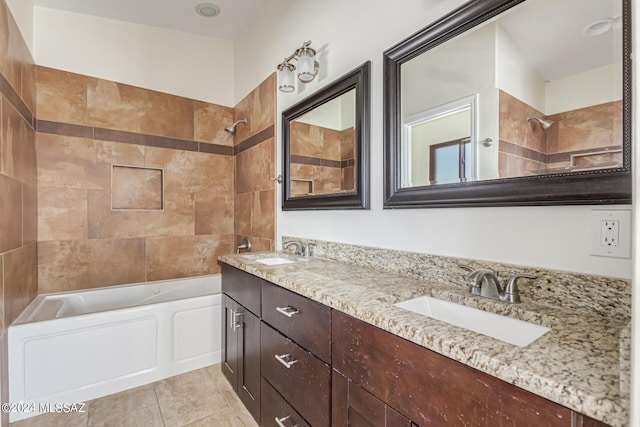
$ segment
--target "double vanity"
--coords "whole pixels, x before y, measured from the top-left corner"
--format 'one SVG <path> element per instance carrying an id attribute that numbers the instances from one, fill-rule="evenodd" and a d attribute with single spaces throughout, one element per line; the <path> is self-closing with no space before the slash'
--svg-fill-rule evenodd
<path id="1" fill-rule="evenodd" d="M 620 336 L 629 320 L 623 315 L 607 316 L 593 310 L 530 301 L 528 293 L 518 305 L 471 295 L 463 280 L 470 273 L 460 272 L 463 283 L 447 284 L 364 264 L 322 257 L 301 257 L 284 252 L 221 255 L 224 297 L 222 370 L 258 423 L 263 426 L 456 425 L 624 426 L 627 420 L 626 396 L 621 391 L 621 357 Z"/>

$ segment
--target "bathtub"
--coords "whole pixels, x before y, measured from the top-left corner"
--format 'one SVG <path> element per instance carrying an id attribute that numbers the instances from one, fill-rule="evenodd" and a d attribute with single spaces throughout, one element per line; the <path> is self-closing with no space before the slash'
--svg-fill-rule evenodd
<path id="1" fill-rule="evenodd" d="M 220 362 L 221 356 L 221 285 L 220 274 L 185 279 L 119 286 L 86 291 L 43 295 L 37 296 L 8 329 L 9 373 L 9 403 L 23 402 L 20 412 L 10 412 L 10 421 L 14 422 L 47 411 L 49 405 L 80 403 Z"/>

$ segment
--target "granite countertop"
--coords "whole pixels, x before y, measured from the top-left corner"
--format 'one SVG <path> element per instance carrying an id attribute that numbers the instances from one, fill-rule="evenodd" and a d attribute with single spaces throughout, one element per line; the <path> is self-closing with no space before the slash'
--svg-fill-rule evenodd
<path id="1" fill-rule="evenodd" d="M 602 315 L 527 302 L 510 304 L 473 296 L 459 286 L 448 286 L 430 281 L 368 267 L 315 257 L 306 259 L 293 257 L 287 252 L 261 252 L 256 253 L 221 255 L 218 260 L 350 315 L 422 346 L 591 417 L 615 426 L 625 426 L 628 421 L 627 407 L 620 393 L 620 335 L 627 325 L 618 318 L 608 318 Z M 527 346 L 520 347 L 393 306 L 394 303 L 423 295 L 427 295 L 550 327 L 551 331 Z M 296 259 L 296 263 L 268 266 L 255 261 L 259 258 L 277 257 Z"/>

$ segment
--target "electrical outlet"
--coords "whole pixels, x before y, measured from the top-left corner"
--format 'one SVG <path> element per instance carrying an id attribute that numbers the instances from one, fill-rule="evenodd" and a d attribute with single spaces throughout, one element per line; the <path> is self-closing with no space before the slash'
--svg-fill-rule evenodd
<path id="1" fill-rule="evenodd" d="M 630 258 L 631 252 L 631 210 L 592 210 L 590 226 L 591 232 L 591 255 L 598 256 L 622 258 Z"/>
<path id="2" fill-rule="evenodd" d="M 620 220 L 604 220 L 601 224 L 601 246 L 610 247 L 618 247 L 619 243 L 619 228 Z"/>

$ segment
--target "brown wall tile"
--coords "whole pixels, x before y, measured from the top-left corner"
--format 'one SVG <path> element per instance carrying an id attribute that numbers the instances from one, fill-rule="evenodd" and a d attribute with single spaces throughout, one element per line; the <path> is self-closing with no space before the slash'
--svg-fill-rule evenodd
<path id="1" fill-rule="evenodd" d="M 87 125 L 87 106 L 86 87 L 91 78 L 45 67 L 37 66 L 37 88 L 36 93 L 38 117 L 39 120 L 45 120 L 82 125 Z"/>
<path id="2" fill-rule="evenodd" d="M 232 233 L 234 229 L 234 196 L 229 192 L 220 194 L 212 194 L 208 195 L 204 194 L 197 196 L 195 202 L 195 235 L 219 235 Z"/>
<path id="3" fill-rule="evenodd" d="M 239 102 L 234 109 L 234 122 L 241 119 L 246 119 L 248 124 L 242 124 L 236 127 L 236 132 L 234 136 L 234 145 L 237 145 L 258 132 L 253 130 L 255 124 L 253 118 L 253 110 L 255 91 L 253 91 Z"/>
<path id="4" fill-rule="evenodd" d="M 145 146 L 139 145 L 105 141 L 101 141 L 93 140 L 97 150 L 97 162 L 100 163 L 126 165 L 135 165 L 144 166 L 145 154 Z"/>
<path id="5" fill-rule="evenodd" d="M 87 84 L 87 104 L 88 124 L 92 126 L 188 140 L 194 140 L 193 102 L 189 99 L 100 79 L 94 79 Z"/>
<path id="6" fill-rule="evenodd" d="M 16 249 L 22 246 L 22 228 L 23 220 L 22 197 L 22 183 L 13 179 L 0 174 L 0 200 L 2 200 L 2 208 L 0 212 L 0 253 Z"/>
<path id="7" fill-rule="evenodd" d="M 3 95 L 2 100 L 2 138 L 0 146 L 2 151 L 0 158 L 3 164 L 1 169 L 4 174 L 15 178 L 32 185 L 36 185 L 36 143 L 35 132 L 8 100 Z"/>
<path id="8" fill-rule="evenodd" d="M 193 236 L 195 233 L 195 204 L 194 193 L 188 192 L 175 192 L 167 191 L 165 194 L 165 209 L 162 211 L 152 211 L 144 212 L 147 225 L 145 232 L 145 236 Z"/>
<path id="9" fill-rule="evenodd" d="M 252 214 L 251 223 L 251 235 L 255 237 L 269 239 L 274 239 L 275 232 L 274 228 L 275 220 L 275 191 L 273 190 L 253 192 Z"/>
<path id="10" fill-rule="evenodd" d="M 273 155 L 274 139 L 272 138 L 240 153 L 236 157 L 236 192 L 240 193 L 256 191 L 269 190 L 273 188 L 273 183 L 272 179 L 274 172 L 273 168 L 274 162 Z"/>
<path id="11" fill-rule="evenodd" d="M 196 141 L 227 146 L 233 146 L 233 135 L 223 130 L 234 122 L 234 113 L 232 108 L 217 105 L 198 101 L 194 101 L 194 135 Z"/>
<path id="12" fill-rule="evenodd" d="M 142 238 L 146 236 L 148 223 L 148 212 L 138 211 L 111 211 L 111 198 L 109 190 L 88 190 L 87 201 L 87 215 L 88 239 L 113 239 Z"/>
<path id="13" fill-rule="evenodd" d="M 37 198 L 38 198 L 36 185 L 22 184 L 23 221 L 23 246 L 37 241 L 38 225 Z"/>
<path id="14" fill-rule="evenodd" d="M 85 289 L 122 284 L 141 282 L 145 281 L 145 259 L 144 250 L 145 244 L 144 239 L 119 239 L 97 240 L 81 240 L 38 242 L 38 293 L 45 293 Z"/>
<path id="15" fill-rule="evenodd" d="M 618 130 L 621 128 L 622 102 L 617 101 L 565 112 L 548 117 L 555 121 L 554 125 L 557 129 L 557 152 L 564 152 L 611 146 L 620 144 L 621 138 Z"/>
<path id="16" fill-rule="evenodd" d="M 258 86 L 254 92 L 252 110 L 252 114 L 251 114 L 253 122 L 251 129 L 252 134 L 255 134 L 271 126 L 275 123 L 275 116 L 276 76 L 274 72 Z"/>
<path id="17" fill-rule="evenodd" d="M 100 189 L 110 188 L 110 166 L 105 163 L 98 163 L 96 143 L 92 139 L 45 134 L 39 133 L 38 138 L 37 150 L 38 172 L 38 185 L 50 187 Z"/>
<path id="18" fill-rule="evenodd" d="M 220 269 L 216 258 L 221 254 L 233 252 L 233 235 L 213 236 L 206 236 L 189 236 L 148 238 L 146 244 L 147 270 L 147 280 L 160 280 L 219 273 Z"/>
<path id="19" fill-rule="evenodd" d="M 24 59 L 24 52 L 27 48 L 15 21 L 12 16 L 4 1 L 0 6 L 0 25 L 2 29 L 0 33 L 0 72 L 16 91 L 19 95 L 21 84 L 21 64 Z"/>
<path id="20" fill-rule="evenodd" d="M 28 61 L 22 64 L 22 97 L 25 103 L 32 113 L 37 117 L 36 76 L 37 67 L 29 54 Z"/>
<path id="21" fill-rule="evenodd" d="M 39 212 L 38 217 L 38 241 L 65 240 L 79 240 L 87 238 L 87 189 L 61 188 L 55 188 L 40 186 L 37 191 Z"/>
<path id="22" fill-rule="evenodd" d="M 4 294 L 5 316 L 5 324 L 8 325 L 15 320 L 37 294 L 37 281 L 36 244 L 33 243 L 3 254 L 4 262 Z"/>
<path id="23" fill-rule="evenodd" d="M 252 212 L 252 205 L 253 197 L 252 193 L 235 194 L 234 215 L 234 229 L 236 234 L 246 236 L 251 236 Z"/>

